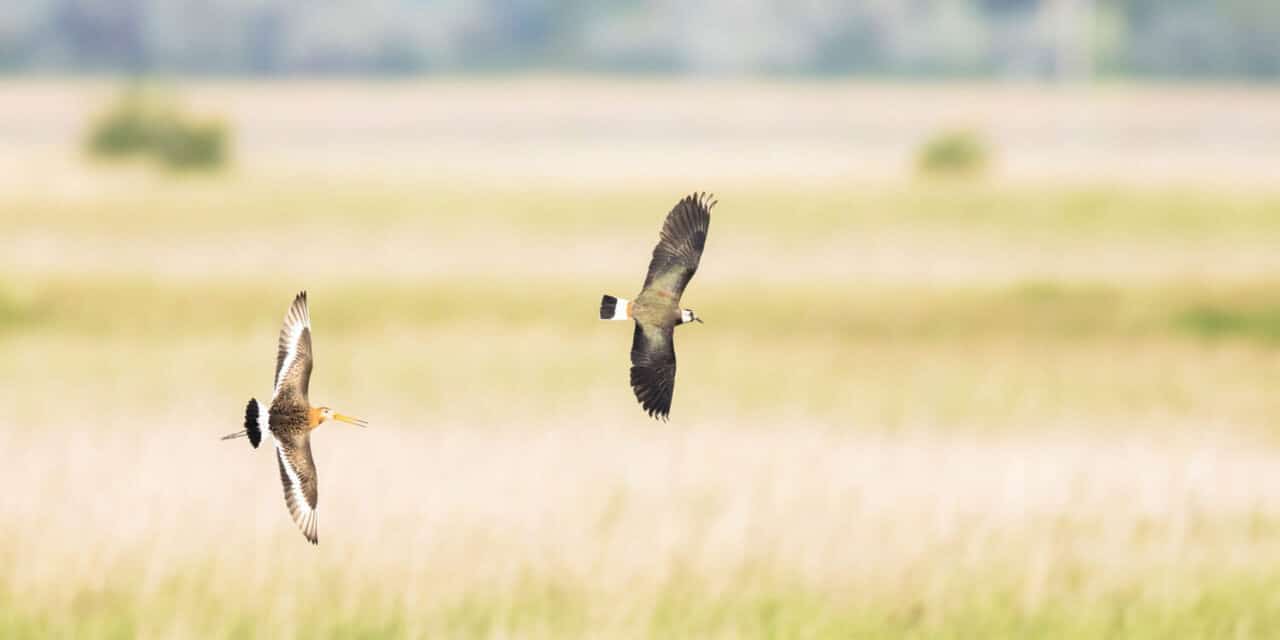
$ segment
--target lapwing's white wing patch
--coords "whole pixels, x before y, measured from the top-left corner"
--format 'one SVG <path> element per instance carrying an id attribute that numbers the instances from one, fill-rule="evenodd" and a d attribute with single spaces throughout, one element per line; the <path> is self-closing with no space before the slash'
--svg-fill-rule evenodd
<path id="1" fill-rule="evenodd" d="M 306 400 L 312 366 L 312 355 L 310 333 L 310 322 L 306 291 L 297 294 L 285 317 L 279 338 L 277 365 L 273 389 L 272 407 L 283 395 L 296 393 L 297 397 L 285 398 L 294 402 Z"/>
<path id="2" fill-rule="evenodd" d="M 303 438 L 301 451 L 291 446 L 287 451 L 278 438 L 274 441 L 280 468 L 286 503 L 292 517 L 306 538 L 313 544 L 318 543 L 317 527 L 318 523 L 316 507 L 317 496 L 314 464 L 310 453 L 309 438 Z"/>

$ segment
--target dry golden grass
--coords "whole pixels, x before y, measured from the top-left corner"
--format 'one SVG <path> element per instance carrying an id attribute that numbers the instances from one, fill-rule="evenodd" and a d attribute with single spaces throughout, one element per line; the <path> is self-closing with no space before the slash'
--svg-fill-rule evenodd
<path id="1" fill-rule="evenodd" d="M 989 441 L 944 436 L 873 436 L 792 422 L 786 425 L 707 424 L 694 427 L 615 426 L 624 416 L 480 429 L 468 424 L 326 430 L 315 438 L 322 497 L 321 546 L 304 545 L 283 511 L 270 453 L 212 441 L 228 425 L 176 413 L 146 421 L 162 427 L 136 433 L 73 426 L 4 439 L 12 460 L 0 474 L 6 485 L 26 487 L 3 501 L 0 520 L 6 524 L 5 600 L 22 628 L 76 633 L 118 623 L 143 636 L 326 633 L 342 635 L 343 624 L 406 635 L 527 636 L 661 636 L 664 624 L 677 636 L 842 635 L 859 627 L 936 634 L 979 623 L 1030 625 L 1062 608 L 1080 613 L 1075 622 L 1116 615 L 1144 616 L 1143 606 L 1177 616 L 1223 581 L 1267 580 L 1280 560 L 1273 506 L 1280 497 L 1280 478 L 1269 452 L 1248 441 L 1216 435 L 1171 438 L 1040 436 Z M 1217 625 L 1275 612 L 1253 594 L 1214 613 Z M 771 632 L 757 601 L 771 602 L 782 617 Z"/>

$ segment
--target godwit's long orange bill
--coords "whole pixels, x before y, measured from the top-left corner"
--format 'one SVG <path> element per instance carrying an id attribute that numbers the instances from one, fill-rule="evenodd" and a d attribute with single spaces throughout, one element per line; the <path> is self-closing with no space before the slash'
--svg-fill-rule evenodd
<path id="1" fill-rule="evenodd" d="M 366 428 L 370 425 L 363 419 L 342 414 L 336 413 L 332 414 L 333 419 L 360 427 Z"/>
<path id="2" fill-rule="evenodd" d="M 272 401 L 268 412 L 263 412 L 255 399 L 251 399 L 246 408 L 245 431 L 227 437 L 247 435 L 256 449 L 264 426 L 272 433 L 286 504 L 292 517 L 309 542 L 318 544 L 317 523 L 318 486 L 316 470 L 310 444 L 310 433 L 330 419 L 364 427 L 368 426 L 366 420 L 334 412 L 327 407 L 312 407 L 308 397 L 309 381 L 313 366 L 313 356 L 307 295 L 304 290 L 297 295 L 286 314 L 279 338 Z"/>

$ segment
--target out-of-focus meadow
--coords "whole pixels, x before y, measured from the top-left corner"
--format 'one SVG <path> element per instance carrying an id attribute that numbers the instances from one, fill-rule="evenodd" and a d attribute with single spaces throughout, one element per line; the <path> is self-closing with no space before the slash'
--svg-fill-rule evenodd
<path id="1" fill-rule="evenodd" d="M 84 161 L 76 142 L 110 85 L 10 80 L 0 103 L 0 452 L 0 635 L 7 637 L 1139 637 L 1273 637 L 1280 632 L 1280 395 L 1280 190 L 1274 189 L 1280 94 L 1260 90 L 1111 88 L 1054 92 L 975 86 L 920 88 L 827 84 L 532 79 L 406 83 L 188 84 L 179 88 L 191 107 L 222 115 L 236 130 L 234 163 L 222 173 L 168 175 L 142 163 Z M 702 268 L 684 298 L 707 322 L 677 330 L 679 371 L 671 422 L 647 420 L 627 388 L 631 327 L 595 320 L 600 293 L 635 294 L 663 216 L 681 195 L 697 189 L 719 195 Z M 246 399 L 267 397 L 279 322 L 292 294 L 309 289 L 316 357 L 311 399 L 371 420 L 370 430 L 325 425 L 313 438 L 320 481 L 320 546 L 305 545 L 286 511 L 272 454 L 216 438 L 239 427 Z M 970 126 L 989 136 L 993 164 L 985 177 L 915 178 L 911 152 L 937 127 Z"/>

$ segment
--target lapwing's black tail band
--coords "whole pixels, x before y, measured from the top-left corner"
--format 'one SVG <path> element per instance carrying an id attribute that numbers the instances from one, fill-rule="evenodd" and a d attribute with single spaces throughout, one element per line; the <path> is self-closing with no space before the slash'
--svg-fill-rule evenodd
<path id="1" fill-rule="evenodd" d="M 603 295 L 600 310 L 600 320 L 622 320 L 629 319 L 629 301 L 627 300 L 608 295 Z"/>

